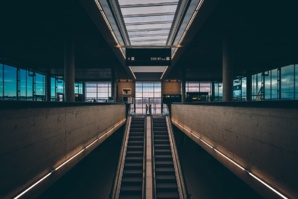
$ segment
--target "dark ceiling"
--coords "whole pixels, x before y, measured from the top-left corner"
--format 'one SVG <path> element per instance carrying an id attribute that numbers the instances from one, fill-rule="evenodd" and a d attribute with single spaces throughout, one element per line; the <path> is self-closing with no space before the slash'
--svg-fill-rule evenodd
<path id="1" fill-rule="evenodd" d="M 202 15 L 198 15 L 186 37 L 184 44 L 181 50 L 183 52 L 179 59 L 174 60 L 174 67 L 170 75 L 172 77 L 179 77 L 179 71 L 185 71 L 187 80 L 199 80 L 221 79 L 222 71 L 222 37 L 228 37 L 233 46 L 234 68 L 234 75 L 238 76 L 256 72 L 290 64 L 298 63 L 298 45 L 297 18 L 296 12 L 298 7 L 296 1 L 286 1 L 281 3 L 280 1 L 254 0 L 247 1 L 231 0 L 220 0 L 217 4 L 213 4 L 214 8 L 210 15 L 209 12 L 206 21 L 199 30 L 194 30 L 196 26 L 200 26 L 200 19 L 207 16 Z M 202 6 L 202 12 L 208 8 Z M 210 2 L 215 0 L 208 0 Z"/>
<path id="2" fill-rule="evenodd" d="M 187 80 L 204 80 L 221 79 L 222 51 L 222 37 L 229 37 L 233 44 L 234 60 L 234 75 L 244 75 L 248 72 L 257 72 L 268 69 L 298 62 L 298 56 L 297 6 L 295 0 L 282 2 L 278 1 L 256 0 L 245 1 L 237 0 L 205 0 L 203 5 L 184 40 L 173 61 L 171 70 L 166 74 L 166 78 L 180 78 L 181 71 L 185 71 Z M 103 20 L 96 21 L 96 18 L 85 3 L 90 1 L 78 0 L 61 0 L 43 1 L 37 0 L 23 1 L 1 0 L 0 5 L 0 59 L 4 59 L 7 63 L 16 64 L 22 67 L 31 67 L 45 72 L 51 70 L 52 74 L 63 74 L 64 57 L 64 37 L 74 36 L 76 48 L 76 78 L 90 80 L 110 78 L 110 69 L 116 69 L 118 78 L 130 78 L 131 76 L 124 66 L 124 59 L 115 53 L 117 49 L 111 40 L 111 36 Z"/>

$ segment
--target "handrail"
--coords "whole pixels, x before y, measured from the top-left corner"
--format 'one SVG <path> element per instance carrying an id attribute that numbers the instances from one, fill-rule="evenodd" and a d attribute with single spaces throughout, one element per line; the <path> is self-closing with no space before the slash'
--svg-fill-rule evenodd
<path id="1" fill-rule="evenodd" d="M 153 117 L 151 116 L 150 115 L 151 119 L 151 130 L 152 128 L 151 133 L 151 153 L 152 167 L 152 171 L 153 187 L 153 191 L 154 189 L 153 195 L 153 197 L 154 199 L 158 198 L 156 196 L 156 177 L 155 173 L 156 175 L 155 160 L 155 154 L 154 147 L 155 149 L 154 138 Z"/>
<path id="2" fill-rule="evenodd" d="M 122 179 L 124 166 L 126 155 L 128 141 L 130 128 L 131 122 L 131 116 L 128 116 L 127 122 L 126 125 L 125 132 L 123 140 L 122 147 L 121 151 L 118 165 L 116 174 L 114 180 L 113 187 L 112 191 L 111 196 L 112 199 L 118 199 L 119 197 L 121 186 Z"/>
<path id="3" fill-rule="evenodd" d="M 176 178 L 179 192 L 180 198 L 181 199 L 187 199 L 188 196 L 187 191 L 184 180 L 182 170 L 181 168 L 177 150 L 176 147 L 175 139 L 173 135 L 173 132 L 170 118 L 168 117 L 170 116 L 165 116 L 166 118 L 167 125 L 169 138 L 171 146 L 172 152 L 173 161 L 175 170 Z"/>
<path id="4" fill-rule="evenodd" d="M 142 182 L 143 180 L 142 185 L 142 198 L 145 199 L 146 197 L 146 168 L 147 146 L 146 148 L 147 144 L 146 145 L 147 141 L 146 137 L 147 129 L 147 119 L 145 115 L 144 120 L 144 141 L 143 148 L 144 146 L 143 155 L 143 171 Z"/>

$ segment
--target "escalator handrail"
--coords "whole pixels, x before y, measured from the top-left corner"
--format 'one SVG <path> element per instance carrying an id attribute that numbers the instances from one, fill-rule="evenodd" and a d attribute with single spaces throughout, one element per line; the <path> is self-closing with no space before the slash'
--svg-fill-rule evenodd
<path id="1" fill-rule="evenodd" d="M 173 160 L 175 172 L 176 178 L 177 183 L 180 197 L 180 199 L 187 199 L 187 191 L 184 180 L 182 170 L 181 168 L 177 150 L 174 135 L 173 137 L 173 132 L 170 118 L 168 117 L 170 116 L 166 116 L 166 120 L 168 132 L 170 142 L 172 153 Z"/>
<path id="2" fill-rule="evenodd" d="M 144 143 L 143 147 L 144 145 L 143 154 L 143 170 L 142 187 L 142 197 L 143 199 L 146 198 L 146 169 L 148 168 L 146 168 L 147 146 L 147 141 L 146 137 L 147 133 L 147 119 L 145 115 L 144 120 Z"/>
<path id="3" fill-rule="evenodd" d="M 111 194 L 111 198 L 114 199 L 118 199 L 119 197 L 121 186 L 122 178 L 123 174 L 124 166 L 126 155 L 128 141 L 130 129 L 132 117 L 128 115 L 128 119 L 126 125 L 124 137 L 122 145 L 122 147 L 119 159 L 117 170 L 114 180 L 112 193 Z"/>

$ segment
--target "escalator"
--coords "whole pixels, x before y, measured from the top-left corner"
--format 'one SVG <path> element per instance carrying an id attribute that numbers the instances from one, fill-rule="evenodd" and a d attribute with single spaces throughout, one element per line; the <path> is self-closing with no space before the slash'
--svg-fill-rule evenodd
<path id="1" fill-rule="evenodd" d="M 176 177 L 174 163 L 172 155 L 172 150 L 169 136 L 168 131 L 166 120 L 163 116 L 153 116 L 153 151 L 154 155 L 155 177 L 155 192 L 156 198 L 165 198 L 178 199 L 180 198 L 179 193 Z"/>
<path id="2" fill-rule="evenodd" d="M 133 117 L 131 122 L 129 134 L 128 136 L 126 152 L 123 170 L 122 177 L 121 186 L 119 196 L 120 199 L 142 199 L 144 192 L 144 181 L 143 183 L 144 175 L 144 146 L 145 140 L 144 136 L 145 132 L 145 122 L 144 117 L 138 116 L 140 117 Z"/>

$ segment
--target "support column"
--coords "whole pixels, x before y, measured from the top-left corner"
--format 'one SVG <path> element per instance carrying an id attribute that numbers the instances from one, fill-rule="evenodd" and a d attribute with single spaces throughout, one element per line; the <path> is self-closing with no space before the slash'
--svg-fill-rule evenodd
<path id="1" fill-rule="evenodd" d="M 185 75 L 185 70 L 183 70 L 181 74 L 181 103 L 184 103 L 185 101 L 185 90 L 186 86 Z"/>
<path id="2" fill-rule="evenodd" d="M 46 101 L 51 101 L 51 73 L 49 69 L 46 74 L 46 80 L 45 84 L 47 85 L 45 85 L 46 89 Z"/>
<path id="3" fill-rule="evenodd" d="M 74 102 L 75 100 L 74 90 L 75 76 L 75 50 L 74 39 L 70 37 L 67 37 L 68 35 L 65 37 L 64 56 L 64 70 L 65 94 L 65 98 L 64 98 L 66 102 Z"/>
<path id="4" fill-rule="evenodd" d="M 224 75 L 222 77 L 223 81 L 223 102 L 233 101 L 233 54 L 231 41 L 226 38 L 224 38 L 223 41 L 222 52 L 223 70 L 222 74 Z"/>
<path id="5" fill-rule="evenodd" d="M 250 72 L 248 72 L 246 78 L 246 97 L 247 101 L 252 101 L 252 76 Z"/>

